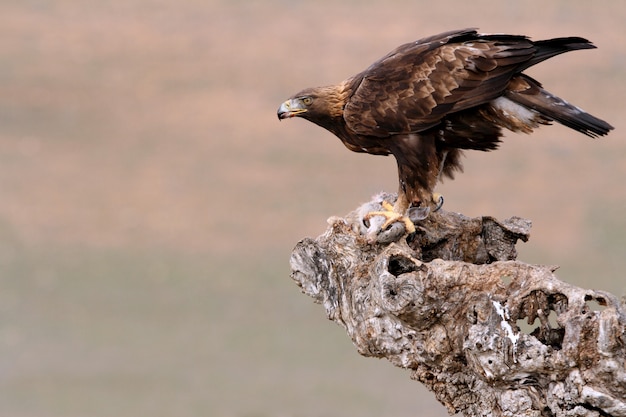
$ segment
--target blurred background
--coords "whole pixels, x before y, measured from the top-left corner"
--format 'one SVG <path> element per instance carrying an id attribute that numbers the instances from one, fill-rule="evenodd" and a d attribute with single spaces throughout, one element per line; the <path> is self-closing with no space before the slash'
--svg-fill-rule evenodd
<path id="1" fill-rule="evenodd" d="M 446 416 L 446 410 L 407 372 L 384 361 L 359 357 L 343 330 L 326 319 L 323 309 L 301 293 L 289 277 L 289 255 L 298 239 L 323 233 L 328 216 L 344 215 L 381 190 L 396 191 L 397 179 L 394 159 L 349 153 L 333 135 L 301 119 L 278 123 L 275 110 L 283 100 L 305 87 L 336 83 L 360 71 L 399 44 L 447 30 L 478 26 L 481 31 L 526 34 L 535 39 L 574 35 L 590 38 L 600 49 L 562 55 L 527 71 L 552 92 L 612 123 L 617 129 L 607 138 L 593 140 L 560 126 L 544 127 L 532 135 L 507 134 L 499 152 L 487 154 L 468 152 L 464 174 L 440 187 L 450 211 L 503 218 L 518 215 L 534 221 L 530 242 L 519 245 L 521 261 L 560 265 L 559 278 L 579 286 L 626 294 L 626 163 L 625 110 L 626 82 L 626 3 L 573 1 L 330 1 L 64 0 L 5 0 L 0 3 L 0 415 L 13 417 L 66 416 L 213 416 L 217 417 Z"/>

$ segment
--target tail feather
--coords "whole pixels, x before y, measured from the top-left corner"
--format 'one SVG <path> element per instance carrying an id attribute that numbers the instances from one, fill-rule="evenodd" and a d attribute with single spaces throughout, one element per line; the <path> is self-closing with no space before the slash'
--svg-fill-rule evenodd
<path id="1" fill-rule="evenodd" d="M 579 37 L 562 37 L 551 39 L 538 41 L 534 41 L 533 44 L 536 49 L 536 52 L 532 58 L 518 69 L 521 72 L 528 68 L 557 55 L 571 51 L 585 49 L 595 49 L 596 47 L 587 39 Z"/>
<path id="2" fill-rule="evenodd" d="M 543 89 L 540 83 L 524 74 L 521 74 L 512 80 L 510 85 L 505 94 L 506 97 L 515 102 L 535 111 L 547 119 L 556 121 L 566 126 L 593 138 L 606 135 L 614 128 L 609 124 Z"/>

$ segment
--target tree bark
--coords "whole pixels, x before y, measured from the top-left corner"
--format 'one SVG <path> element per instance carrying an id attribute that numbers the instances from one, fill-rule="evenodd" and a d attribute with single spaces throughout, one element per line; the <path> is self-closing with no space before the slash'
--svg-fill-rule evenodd
<path id="1" fill-rule="evenodd" d="M 380 201 L 394 197 L 382 194 L 343 218 L 330 218 L 328 229 L 316 239 L 305 238 L 296 245 L 291 256 L 292 277 L 304 292 L 324 307 L 328 318 L 343 326 L 361 355 L 388 359 L 394 365 L 411 371 L 411 377 L 427 386 L 451 414 L 460 412 L 467 416 L 626 416 L 626 310 L 624 302 L 606 292 L 578 288 L 557 279 L 554 274 L 556 267 L 527 264 L 516 260 L 515 242 L 528 239 L 531 223 L 518 217 L 500 221 L 490 217 L 470 218 L 455 213 L 440 211 L 417 223 L 415 233 L 407 237 L 400 221 L 381 233 L 379 220 L 363 221 L 364 214 L 380 208 Z"/>

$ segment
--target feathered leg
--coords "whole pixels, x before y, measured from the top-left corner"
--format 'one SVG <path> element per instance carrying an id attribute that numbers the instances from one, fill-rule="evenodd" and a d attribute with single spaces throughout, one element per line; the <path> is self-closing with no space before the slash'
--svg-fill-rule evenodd
<path id="1" fill-rule="evenodd" d="M 433 136 L 420 136 L 416 134 L 395 137 L 392 152 L 396 159 L 398 164 L 399 181 L 400 181 L 397 200 L 393 206 L 388 202 L 381 203 L 383 210 L 370 212 L 365 215 L 363 219 L 368 220 L 375 216 L 383 216 L 386 220 L 379 230 L 384 230 L 396 221 L 404 223 L 406 232 L 410 234 L 416 230 L 413 222 L 425 219 L 431 211 L 437 211 L 441 206 L 444 200 L 439 194 L 433 195 L 433 190 L 444 169 L 445 163 L 445 153 L 437 152 Z"/>

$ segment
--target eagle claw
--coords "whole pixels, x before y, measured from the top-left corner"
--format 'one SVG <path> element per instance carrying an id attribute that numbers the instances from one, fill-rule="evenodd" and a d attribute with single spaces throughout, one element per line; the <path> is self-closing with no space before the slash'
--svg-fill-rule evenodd
<path id="1" fill-rule="evenodd" d="M 415 226 L 412 220 L 408 217 L 396 212 L 393 207 L 390 203 L 386 201 L 382 201 L 382 210 L 376 211 L 372 211 L 365 214 L 363 218 L 364 221 L 369 221 L 372 217 L 381 216 L 386 219 L 384 223 L 378 229 L 378 231 L 382 231 L 386 230 L 389 226 L 397 222 L 404 224 L 405 232 L 406 234 L 410 234 L 415 232 Z"/>
<path id="2" fill-rule="evenodd" d="M 434 206 L 433 212 L 440 210 L 444 203 L 444 199 L 443 195 L 438 193 L 434 193 L 432 197 L 433 202 L 435 203 L 435 208 Z"/>

